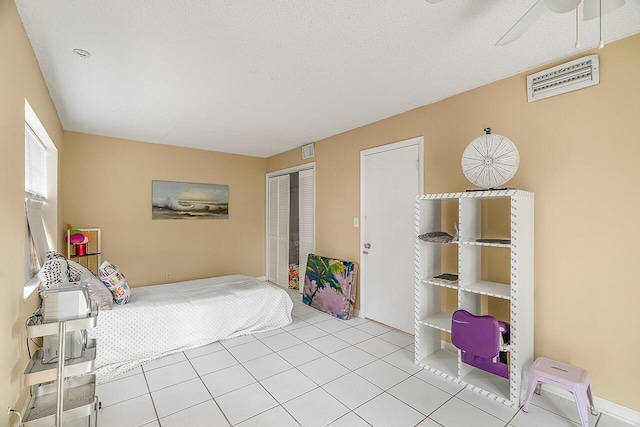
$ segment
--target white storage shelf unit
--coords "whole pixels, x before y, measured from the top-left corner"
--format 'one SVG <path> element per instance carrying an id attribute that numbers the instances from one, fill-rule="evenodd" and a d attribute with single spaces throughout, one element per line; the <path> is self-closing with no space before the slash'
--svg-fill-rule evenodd
<path id="1" fill-rule="evenodd" d="M 95 395 L 95 375 L 90 374 L 94 369 L 96 353 L 96 341 L 92 339 L 87 342 L 87 348 L 81 357 L 66 360 L 62 358 L 56 363 L 42 364 L 42 349 L 37 350 L 32 357 L 24 372 L 24 384 L 30 387 L 30 400 L 23 421 L 24 427 L 48 427 L 55 426 L 59 427 L 83 418 L 87 418 L 87 424 L 94 427 L 97 425 L 97 417 L 98 399 Z M 92 302 L 90 316 L 63 321 L 31 325 L 27 327 L 27 338 L 34 338 L 57 334 L 60 340 L 58 349 L 64 349 L 66 333 L 96 327 L 98 308 L 97 303 Z M 61 390 L 59 382 L 63 383 Z M 61 398 L 58 393 L 63 393 Z"/>
<path id="2" fill-rule="evenodd" d="M 533 223 L 534 201 L 533 193 L 512 189 L 424 195 L 416 198 L 416 263 L 415 267 L 416 293 L 415 363 L 422 367 L 514 408 L 518 408 L 524 398 L 525 374 L 533 360 L 533 319 L 534 311 L 533 248 Z M 453 345 L 443 339 L 443 332 L 451 333 L 452 314 L 442 306 L 442 293 L 447 287 L 457 293 L 457 307 L 478 315 L 483 314 L 482 298 L 494 298 L 509 301 L 510 344 L 510 355 L 509 380 L 462 363 L 460 353 Z M 490 223 L 492 218 L 482 218 L 484 201 L 489 204 L 500 199 L 509 203 L 510 215 L 510 224 L 499 224 L 498 229 L 506 230 L 509 235 L 499 237 L 507 242 L 478 242 L 484 238 L 482 225 Z M 458 203 L 459 241 L 447 244 L 426 242 L 417 237 L 423 233 L 443 230 L 442 220 L 444 207 L 448 203 Z M 488 247 L 501 251 L 508 251 L 510 278 L 507 284 L 482 280 L 483 268 L 487 263 L 483 258 L 483 249 Z M 442 273 L 443 251 L 444 245 L 458 245 L 457 258 L 458 282 L 449 283 L 433 278 Z"/>

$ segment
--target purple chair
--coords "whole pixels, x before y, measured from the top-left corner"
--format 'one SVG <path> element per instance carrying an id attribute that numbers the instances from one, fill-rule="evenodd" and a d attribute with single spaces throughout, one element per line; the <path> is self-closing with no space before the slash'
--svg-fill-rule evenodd
<path id="1" fill-rule="evenodd" d="M 505 378 L 509 378 L 509 370 L 507 362 L 507 353 L 504 347 L 509 341 L 509 325 L 496 319 L 490 315 L 478 316 L 474 315 L 465 310 L 458 310 L 453 313 L 451 335 L 452 342 L 461 352 L 462 361 L 470 365 L 488 372 Z"/>

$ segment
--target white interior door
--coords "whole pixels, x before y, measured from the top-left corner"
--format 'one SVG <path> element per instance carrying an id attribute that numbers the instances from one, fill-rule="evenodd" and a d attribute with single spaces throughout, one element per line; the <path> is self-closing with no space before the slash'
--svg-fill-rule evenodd
<path id="1" fill-rule="evenodd" d="M 422 165 L 423 137 L 409 140 L 361 152 L 361 244 L 362 248 L 361 265 L 362 269 L 361 282 L 361 308 L 365 317 L 412 334 L 415 328 L 414 307 L 415 280 L 414 275 L 415 201 L 415 197 L 422 193 L 423 179 Z"/>

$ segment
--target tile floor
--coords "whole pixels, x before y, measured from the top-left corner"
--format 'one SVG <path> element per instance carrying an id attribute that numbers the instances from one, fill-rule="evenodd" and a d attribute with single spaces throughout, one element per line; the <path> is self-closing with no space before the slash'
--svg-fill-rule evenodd
<path id="1" fill-rule="evenodd" d="M 102 407 L 99 413 L 99 427 L 258 426 L 354 426 L 487 427 L 580 426 L 578 412 L 573 402 L 547 393 L 535 397 L 529 413 L 513 410 L 416 367 L 413 362 L 413 337 L 374 322 L 359 318 L 341 321 L 303 305 L 297 292 L 290 291 L 294 304 L 293 323 L 282 329 L 223 341 L 172 355 L 145 365 L 97 388 Z M 591 427 L 623 427 L 627 425 L 605 414 L 591 417 Z"/>

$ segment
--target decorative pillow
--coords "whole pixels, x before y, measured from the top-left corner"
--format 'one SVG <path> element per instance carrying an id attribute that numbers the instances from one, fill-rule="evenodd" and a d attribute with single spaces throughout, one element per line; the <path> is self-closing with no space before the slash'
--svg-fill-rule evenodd
<path id="1" fill-rule="evenodd" d="M 107 286 L 113 295 L 114 299 L 117 304 L 124 304 L 128 301 L 131 292 L 128 284 L 123 274 L 119 272 L 116 266 L 106 260 L 98 269 L 100 280 Z"/>
<path id="2" fill-rule="evenodd" d="M 69 282 L 68 266 L 67 261 L 63 256 L 54 251 L 50 251 L 46 253 L 44 264 L 38 273 L 38 277 L 45 288 L 48 288 L 54 284 L 59 283 L 65 283 Z"/>
<path id="3" fill-rule="evenodd" d="M 45 255 L 45 261 L 48 261 L 52 259 L 66 259 L 64 256 L 56 251 L 47 251 Z"/>

